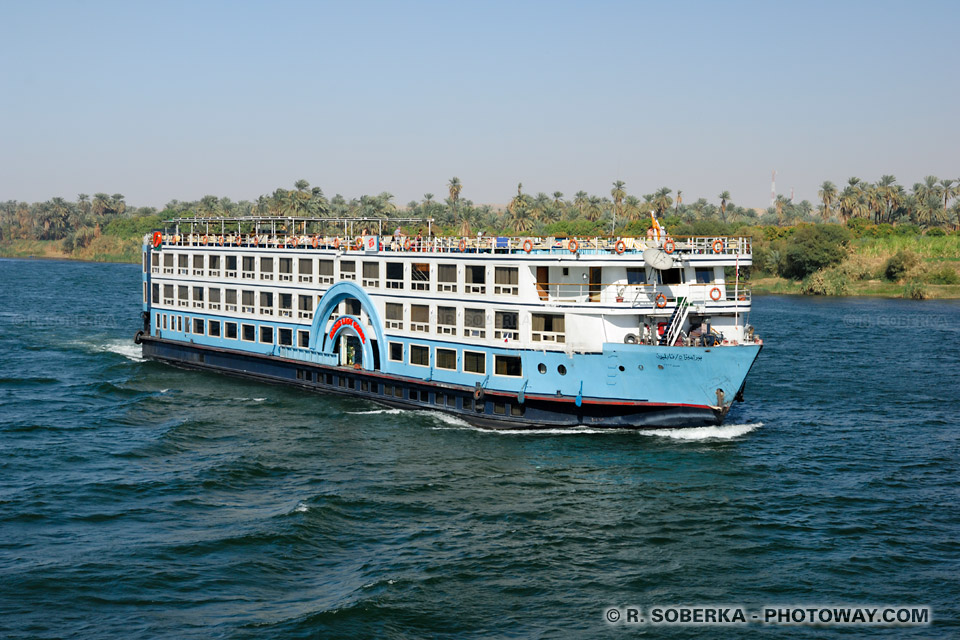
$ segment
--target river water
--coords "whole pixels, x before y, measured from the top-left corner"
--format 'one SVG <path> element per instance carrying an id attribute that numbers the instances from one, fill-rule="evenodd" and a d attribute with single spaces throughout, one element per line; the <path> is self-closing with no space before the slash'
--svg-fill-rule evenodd
<path id="1" fill-rule="evenodd" d="M 139 324 L 139 266 L 0 259 L 0 636 L 45 638 L 622 637 L 624 633 L 677 637 L 741 637 L 743 628 L 610 625 L 603 620 L 608 608 L 725 604 L 755 611 L 771 605 L 929 605 L 934 623 L 927 627 L 843 629 L 847 636 L 954 637 L 960 634 L 960 306 L 958 302 L 760 297 L 750 320 L 767 343 L 746 387 L 746 403 L 736 405 L 724 427 L 640 432 L 506 433 L 479 431 L 437 413 L 385 410 L 367 401 L 327 397 L 143 362 L 131 339 Z M 820 637 L 823 629 L 752 624 L 750 628 L 779 637 Z"/>

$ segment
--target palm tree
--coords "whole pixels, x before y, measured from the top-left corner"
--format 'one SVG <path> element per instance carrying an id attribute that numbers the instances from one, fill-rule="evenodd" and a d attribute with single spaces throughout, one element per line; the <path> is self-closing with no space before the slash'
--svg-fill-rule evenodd
<path id="1" fill-rule="evenodd" d="M 677 195 L 675 211 L 679 213 L 679 207 L 682 203 L 682 190 L 677 189 Z"/>
<path id="2" fill-rule="evenodd" d="M 658 216 L 662 216 L 665 211 L 673 204 L 673 200 L 669 195 L 673 191 L 666 187 L 661 187 L 654 195 L 653 200 L 653 204 L 657 212 Z"/>
<path id="3" fill-rule="evenodd" d="M 611 235 L 615 235 L 616 220 L 619 213 L 622 218 L 622 204 L 626 194 L 623 188 L 625 186 L 625 182 L 621 180 L 617 180 L 612 183 L 614 188 L 611 191 L 611 195 L 613 199 L 613 221 L 611 231 Z"/>
<path id="4" fill-rule="evenodd" d="M 944 179 L 939 182 L 940 189 L 943 199 L 943 209 L 945 216 L 946 214 L 948 205 L 948 201 L 958 195 L 958 188 L 953 179 Z M 958 229 L 960 229 L 960 219 L 958 219 Z"/>
<path id="5" fill-rule="evenodd" d="M 720 199 L 720 206 L 721 218 L 724 223 L 726 223 L 726 210 L 728 202 L 731 197 L 729 191 L 725 190 L 717 197 Z M 679 197 L 679 191 L 678 193 L 678 199 Z"/>
<path id="6" fill-rule="evenodd" d="M 602 206 L 602 201 L 600 197 L 596 196 L 590 196 L 585 208 L 587 220 L 594 222 L 600 219 L 603 213 Z"/>
<path id="7" fill-rule="evenodd" d="M 448 181 L 448 188 L 451 206 L 455 215 L 456 213 L 462 187 L 461 180 L 455 176 Z"/>
<path id="8" fill-rule="evenodd" d="M 583 217 L 585 208 L 588 203 L 588 194 L 584 191 L 581 190 L 576 193 L 574 197 L 574 205 L 578 208 L 580 216 Z"/>
<path id="9" fill-rule="evenodd" d="M 632 222 L 640 219 L 642 211 L 642 206 L 640 201 L 636 196 L 628 195 L 624 201 L 623 212 L 624 217 L 627 221 Z"/>
<path id="10" fill-rule="evenodd" d="M 295 181 L 294 185 L 296 190 L 302 192 L 306 191 L 309 187 L 309 181 L 302 179 Z"/>
<path id="11" fill-rule="evenodd" d="M 777 215 L 777 222 L 778 226 L 783 226 L 783 212 L 785 205 L 789 203 L 789 199 L 784 196 L 780 194 L 777 194 L 774 203 Z"/>
<path id="12" fill-rule="evenodd" d="M 837 187 L 830 181 L 824 181 L 821 186 L 818 195 L 823 205 L 821 212 L 822 217 L 825 223 L 831 218 L 831 208 L 837 197 Z"/>

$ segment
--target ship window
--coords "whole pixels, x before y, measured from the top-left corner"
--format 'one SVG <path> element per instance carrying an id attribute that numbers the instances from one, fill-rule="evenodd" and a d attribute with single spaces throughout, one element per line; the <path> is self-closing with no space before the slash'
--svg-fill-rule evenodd
<path id="1" fill-rule="evenodd" d="M 208 258 L 208 268 L 211 270 L 220 270 L 220 256 L 216 255 L 209 255 Z"/>
<path id="2" fill-rule="evenodd" d="M 429 331 L 429 305 L 417 305 L 415 304 L 410 306 L 411 312 L 411 331 L 425 332 Z"/>
<path id="3" fill-rule="evenodd" d="M 173 261 L 174 255 L 170 253 L 164 253 L 164 267 L 173 268 Z"/>
<path id="4" fill-rule="evenodd" d="M 208 299 L 210 303 L 220 303 L 221 299 L 221 290 L 218 288 L 210 288 L 208 291 Z"/>
<path id="5" fill-rule="evenodd" d="M 309 348 L 309 330 L 298 330 L 298 346 L 301 348 Z"/>
<path id="6" fill-rule="evenodd" d="M 463 317 L 464 323 L 464 335 L 470 337 L 475 337 L 484 338 L 486 323 L 485 313 L 483 309 L 477 309 L 465 308 Z"/>
<path id="7" fill-rule="evenodd" d="M 285 346 L 292 346 L 293 340 L 293 333 L 291 329 L 287 328 L 278 328 L 278 344 Z"/>
<path id="8" fill-rule="evenodd" d="M 319 272 L 319 276 L 334 276 L 334 264 L 332 260 L 318 260 Z"/>
<path id="9" fill-rule="evenodd" d="M 659 271 L 661 283 L 667 285 L 677 285 L 682 283 L 682 269 L 678 268 L 670 269 Z"/>
<path id="10" fill-rule="evenodd" d="M 414 263 L 411 267 L 411 285 L 414 290 L 429 290 L 430 272 L 430 267 L 429 263 Z"/>
<path id="11" fill-rule="evenodd" d="M 208 320 L 207 325 L 208 335 L 212 337 L 220 337 L 221 333 L 221 325 L 220 321 L 214 320 Z"/>
<path id="12" fill-rule="evenodd" d="M 188 317 L 186 320 L 186 325 L 184 328 L 182 321 L 183 317 L 178 316 L 178 330 L 182 331 L 189 334 L 190 332 L 190 321 Z M 185 332 L 184 330 L 185 327 Z"/>
<path id="13" fill-rule="evenodd" d="M 437 278 L 441 291 L 456 291 L 457 273 L 457 269 L 456 265 L 439 265 L 437 269 Z"/>
<path id="14" fill-rule="evenodd" d="M 438 306 L 437 311 L 437 331 L 442 334 L 456 335 L 457 316 L 455 307 Z"/>
<path id="15" fill-rule="evenodd" d="M 292 294 L 288 293 L 280 293 L 278 297 L 279 297 L 279 308 L 282 310 L 292 310 Z"/>
<path id="16" fill-rule="evenodd" d="M 517 295 L 518 291 L 518 269 L 515 267 L 495 267 L 495 282 L 494 293 L 502 295 Z"/>
<path id="17" fill-rule="evenodd" d="M 273 292 L 261 291 L 260 294 L 260 308 L 262 312 L 268 313 L 272 312 L 273 304 Z"/>
<path id="18" fill-rule="evenodd" d="M 456 407 L 456 397 L 455 397 L 451 395 L 447 395 L 446 398 L 446 406 L 449 407 Z"/>
<path id="19" fill-rule="evenodd" d="M 312 295 L 300 295 L 299 298 L 299 307 L 298 307 L 300 311 L 308 312 L 312 311 Z"/>
<path id="20" fill-rule="evenodd" d="M 465 266 L 465 289 L 466 293 L 477 293 L 481 294 L 485 293 L 485 266 Z"/>
<path id="21" fill-rule="evenodd" d="M 253 272 L 255 269 L 255 257 L 251 256 L 244 256 L 242 259 L 242 270 L 245 272 Z"/>
<path id="22" fill-rule="evenodd" d="M 494 337 L 498 340 L 519 340 L 518 329 L 518 312 L 505 312 L 497 311 L 495 314 L 495 332 Z"/>
<path id="23" fill-rule="evenodd" d="M 483 374 L 485 373 L 485 354 L 481 352 L 463 351 L 463 371 L 472 373 Z"/>
<path id="24" fill-rule="evenodd" d="M 403 329 L 403 305 L 399 303 L 386 303 L 385 307 L 386 319 L 385 323 L 387 329 Z"/>
<path id="25" fill-rule="evenodd" d="M 163 313 L 162 318 L 162 327 L 165 331 L 168 327 L 168 315 Z"/>
<path id="26" fill-rule="evenodd" d="M 627 284 L 632 285 L 646 284 L 646 268 L 632 268 L 628 267 L 626 270 L 627 276 Z"/>
<path id="27" fill-rule="evenodd" d="M 189 256 L 186 254 L 178 254 L 178 268 L 189 268 Z"/>
<path id="28" fill-rule="evenodd" d="M 538 366 L 538 372 L 541 374 L 545 374 L 547 370 L 546 364 L 542 363 L 541 362 Z"/>
<path id="29" fill-rule="evenodd" d="M 442 407 L 445 403 L 445 394 L 441 393 L 434 393 L 434 404 Z"/>
<path id="30" fill-rule="evenodd" d="M 344 308 L 344 313 L 355 316 L 359 317 L 361 313 L 361 305 L 358 299 L 352 298 L 348 298 L 343 302 Z"/>
<path id="31" fill-rule="evenodd" d="M 532 331 L 531 336 L 533 341 L 565 343 L 565 319 L 563 315 L 547 314 L 532 314 Z"/>
<path id="32" fill-rule="evenodd" d="M 456 370 L 457 363 L 456 360 L 456 350 L 451 349 L 437 348 L 436 351 L 436 367 L 440 369 Z"/>
<path id="33" fill-rule="evenodd" d="M 226 257 L 226 271 L 237 271 L 237 257 L 232 255 Z"/>
<path id="34" fill-rule="evenodd" d="M 292 258 L 279 258 L 279 273 L 284 274 L 292 274 Z"/>
<path id="35" fill-rule="evenodd" d="M 241 327 L 241 338 L 242 340 L 251 342 L 255 341 L 256 336 L 255 327 L 254 325 L 246 324 L 242 324 Z"/>
<path id="36" fill-rule="evenodd" d="M 225 337 L 228 339 L 237 339 L 237 323 L 233 322 L 225 322 Z"/>
<path id="37" fill-rule="evenodd" d="M 703 284 L 709 284 L 713 282 L 714 278 L 714 270 L 711 266 L 711 268 L 695 268 L 695 279 L 696 283 Z"/>
<path id="38" fill-rule="evenodd" d="M 255 291 L 251 290 L 242 290 L 242 304 L 245 308 L 246 312 L 248 307 L 250 312 L 252 312 L 252 308 L 255 303 Z"/>
<path id="39" fill-rule="evenodd" d="M 420 366 L 429 366 L 429 347 L 416 345 L 411 345 L 409 350 L 410 352 L 410 364 Z"/>
<path id="40" fill-rule="evenodd" d="M 402 263 L 388 262 L 385 267 L 386 288 L 403 289 L 403 267 Z"/>
<path id="41" fill-rule="evenodd" d="M 273 344 L 274 339 L 273 334 L 273 327 L 265 325 L 260 325 L 260 343 Z"/>
<path id="42" fill-rule="evenodd" d="M 355 274 L 356 269 L 355 268 L 355 262 L 351 260 L 347 261 L 341 261 L 340 265 L 340 269 L 341 273 L 346 272 L 353 274 Z"/>
<path id="43" fill-rule="evenodd" d="M 193 298 L 195 302 L 202 302 L 204 299 L 204 288 L 200 286 L 194 286 L 193 289 Z"/>
<path id="44" fill-rule="evenodd" d="M 160 254 L 154 251 L 151 255 L 151 265 L 155 267 L 159 267 L 160 265 Z"/>
<path id="45" fill-rule="evenodd" d="M 173 301 L 172 300 L 174 292 L 174 286 L 169 284 L 163 285 L 164 298 L 165 298 L 171 301 L 168 304 Z"/>
<path id="46" fill-rule="evenodd" d="M 260 259 L 260 269 L 261 275 L 268 275 L 272 276 L 274 271 L 273 257 L 264 257 Z"/>
<path id="47" fill-rule="evenodd" d="M 233 289 L 225 289 L 225 303 L 229 305 L 237 305 L 237 290 Z"/>
<path id="48" fill-rule="evenodd" d="M 399 342 L 389 342 L 389 359 L 392 361 L 403 362 L 403 344 Z"/>
<path id="49" fill-rule="evenodd" d="M 152 283 L 152 301 L 155 305 L 160 303 L 160 285 L 157 283 Z"/>
<path id="50" fill-rule="evenodd" d="M 200 335 L 202 335 L 205 333 L 204 320 L 199 318 L 193 318 L 193 333 Z"/>
<path id="51" fill-rule="evenodd" d="M 180 285 L 178 288 L 178 300 L 183 301 L 189 301 L 189 290 L 188 286 Z"/>
<path id="52" fill-rule="evenodd" d="M 522 417 L 525 413 L 525 406 L 516 404 L 511 404 L 511 408 L 510 412 L 511 416 Z"/>
<path id="53" fill-rule="evenodd" d="M 564 365 L 560 364 L 557 369 L 558 373 L 562 376 L 566 375 L 567 371 L 566 367 Z"/>
<path id="54" fill-rule="evenodd" d="M 499 415 L 506 415 L 506 407 L 505 403 L 495 402 L 493 404 L 493 410 L 494 414 Z"/>
<path id="55" fill-rule="evenodd" d="M 363 262 L 363 278 L 379 278 L 379 262 Z"/>
<path id="56" fill-rule="evenodd" d="M 204 267 L 204 256 L 201 254 L 195 254 L 193 257 L 193 268 L 202 270 Z"/>
<path id="57" fill-rule="evenodd" d="M 301 258 L 298 265 L 299 269 L 299 274 L 304 275 L 313 275 L 313 263 L 312 259 L 306 258 Z"/>
<path id="58" fill-rule="evenodd" d="M 519 356 L 495 355 L 495 375 L 520 377 L 522 374 L 521 360 Z"/>

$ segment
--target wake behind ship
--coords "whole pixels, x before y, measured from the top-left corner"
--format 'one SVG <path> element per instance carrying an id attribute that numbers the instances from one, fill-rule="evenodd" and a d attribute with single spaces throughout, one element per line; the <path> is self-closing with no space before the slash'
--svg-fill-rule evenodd
<path id="1" fill-rule="evenodd" d="M 749 237 L 670 238 L 656 223 L 648 238 L 429 237 L 425 239 L 383 234 L 382 225 L 396 220 L 240 217 L 170 219 L 171 227 L 143 238 L 143 329 L 136 337 L 145 358 L 316 391 L 362 397 L 390 406 L 444 411 L 483 428 L 568 428 L 683 427 L 721 424 L 735 399 L 742 399 L 745 379 L 763 344 L 748 324 L 751 292 L 739 282 L 739 270 L 752 264 Z M 376 226 L 377 234 L 353 234 L 354 225 Z"/>

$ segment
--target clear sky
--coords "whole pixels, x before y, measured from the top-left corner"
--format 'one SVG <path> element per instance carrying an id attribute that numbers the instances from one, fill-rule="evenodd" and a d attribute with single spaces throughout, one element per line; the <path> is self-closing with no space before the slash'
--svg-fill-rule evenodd
<path id="1" fill-rule="evenodd" d="M 507 203 L 521 180 L 527 193 L 562 191 L 569 198 L 579 189 L 608 196 L 613 179 L 625 180 L 628 193 L 640 195 L 664 186 L 683 190 L 685 202 L 730 190 L 735 204 L 768 206 L 771 170 L 776 168 L 778 192 L 814 201 L 821 181 L 845 182 L 852 174 L 871 181 L 888 172 L 908 187 L 926 175 L 960 178 L 960 2 L 458 2 L 65 2 L 0 0 L 0 198 L 34 201 L 94 192 L 123 193 L 132 206 L 161 206 L 171 199 L 194 200 L 208 194 L 248 200 L 303 178 L 330 196 L 390 192 L 401 205 L 428 192 L 445 196 L 447 179 L 456 174 L 464 184 L 462 196 L 478 203 Z"/>

